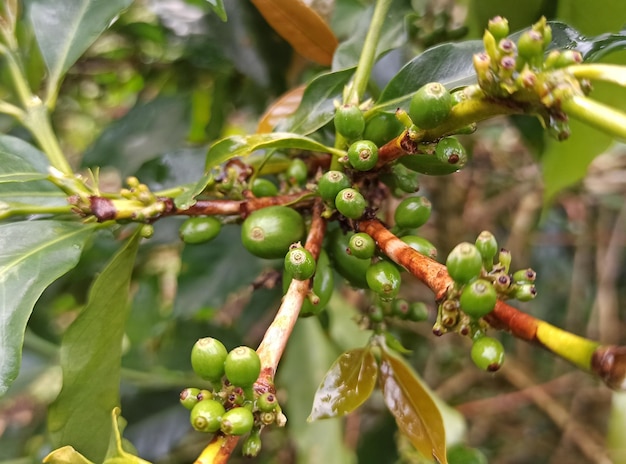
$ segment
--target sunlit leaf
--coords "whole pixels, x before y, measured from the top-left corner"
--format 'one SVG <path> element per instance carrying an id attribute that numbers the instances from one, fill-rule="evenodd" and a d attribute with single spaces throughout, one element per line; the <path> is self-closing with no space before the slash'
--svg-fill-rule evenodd
<path id="1" fill-rule="evenodd" d="M 207 154 L 206 163 L 206 169 L 216 166 L 232 158 L 240 156 L 246 156 L 259 149 L 276 148 L 291 148 L 318 151 L 329 153 L 334 151 L 333 148 L 324 145 L 310 138 L 300 135 L 292 133 L 275 132 L 266 134 L 257 134 L 245 136 L 239 136 L 239 135 L 228 137 L 217 142 L 211 146 Z"/>
<path id="2" fill-rule="evenodd" d="M 331 64 L 333 55 L 338 43 L 332 31 L 325 22 L 315 11 L 299 0 L 252 0 L 252 2 L 266 20 L 278 34 L 291 44 L 294 49 L 303 56 L 322 65 L 327 66 Z"/>
<path id="3" fill-rule="evenodd" d="M 131 4 L 133 0 L 26 0 L 26 4 L 29 17 L 40 49 L 49 72 L 48 80 L 49 96 L 53 98 L 64 74 L 124 9 Z"/>
<path id="4" fill-rule="evenodd" d="M 74 449 L 73 447 L 68 445 L 69 446 L 64 446 L 55 450 L 50 453 L 43 459 L 43 463 L 48 464 L 94 464 L 87 459 L 81 454 Z"/>
<path id="5" fill-rule="evenodd" d="M 401 358 L 383 346 L 380 363 L 379 375 L 380 385 L 386 405 L 395 418 L 399 428 L 410 440 L 413 445 L 427 458 L 433 457 L 443 464 L 447 463 L 445 433 L 442 417 L 436 405 L 414 370 Z"/>
<path id="6" fill-rule="evenodd" d="M 120 416 L 120 408 L 114 407 L 111 413 L 111 430 L 109 446 L 104 464 L 150 464 L 150 463 L 126 451 L 123 446 L 122 432 L 126 425 L 126 421 Z"/>
<path id="7" fill-rule="evenodd" d="M 0 395 L 4 394 L 19 372 L 25 328 L 35 303 L 45 288 L 76 265 L 80 257 L 84 244 L 94 231 L 94 227 L 75 223 L 55 221 L 30 221 L 0 225 L 0 310 Z"/>
<path id="8" fill-rule="evenodd" d="M 302 100 L 305 88 L 304 84 L 288 91 L 271 104 L 260 118 L 257 127 L 257 133 L 266 133 L 271 132 L 278 123 L 285 118 L 292 115 L 296 111 Z"/>
<path id="9" fill-rule="evenodd" d="M 326 418 L 342 416 L 351 412 L 361 405 L 371 394 L 376 383 L 377 364 L 371 349 L 368 347 L 351 350 L 343 353 L 333 364 L 326 374 L 315 395 L 313 406 L 308 421 Z"/>
<path id="10" fill-rule="evenodd" d="M 348 82 L 354 73 L 354 68 L 350 68 L 341 71 L 322 74 L 311 81 L 304 92 L 301 103 L 295 113 L 282 124 L 278 126 L 278 130 L 293 132 L 306 135 L 316 131 L 332 120 L 335 112 L 334 100 L 340 101 L 344 87 Z"/>
<path id="11" fill-rule="evenodd" d="M 87 304 L 64 335 L 61 347 L 61 364 L 63 372 L 63 387 L 57 399 L 50 407 L 48 418 L 48 427 L 52 443 L 56 446 L 71 445 L 87 458 L 96 462 L 103 462 L 108 447 L 111 431 L 111 412 L 119 403 L 119 390 L 122 343 L 125 324 L 130 307 L 129 302 L 130 279 L 141 234 L 135 233 L 115 255 L 94 282 L 89 293 Z"/>

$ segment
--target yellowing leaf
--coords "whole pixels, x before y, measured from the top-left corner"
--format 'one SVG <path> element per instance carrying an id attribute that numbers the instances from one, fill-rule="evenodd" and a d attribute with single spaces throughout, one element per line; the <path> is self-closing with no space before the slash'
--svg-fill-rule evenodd
<path id="1" fill-rule="evenodd" d="M 379 372 L 379 380 L 385 403 L 393 415 L 400 430 L 408 437 L 415 448 L 427 458 L 433 457 L 442 464 L 447 464 L 446 451 L 445 430 L 441 414 L 433 400 L 417 375 L 405 361 L 390 351 L 383 344 Z"/>
<path id="2" fill-rule="evenodd" d="M 300 104 L 306 85 L 301 85 L 285 93 L 269 106 L 261 117 L 257 127 L 257 133 L 270 133 L 279 121 L 293 114 Z"/>
<path id="3" fill-rule="evenodd" d="M 43 464 L 94 464 L 87 459 L 81 454 L 76 451 L 72 446 L 64 446 L 53 451 L 46 456 L 43 460 Z"/>
<path id="4" fill-rule="evenodd" d="M 321 17 L 313 10 L 299 0 L 252 0 L 253 4 L 277 33 L 282 37 L 299 53 L 303 56 L 322 65 L 329 66 L 332 62 L 332 58 L 338 42 L 332 31 Z"/>
<path id="5" fill-rule="evenodd" d="M 312 411 L 308 419 L 310 421 L 318 419 L 342 416 L 352 411 L 362 404 L 371 394 L 376 382 L 377 363 L 369 347 L 351 350 L 344 353 L 336 360 L 327 373 L 315 395 Z"/>

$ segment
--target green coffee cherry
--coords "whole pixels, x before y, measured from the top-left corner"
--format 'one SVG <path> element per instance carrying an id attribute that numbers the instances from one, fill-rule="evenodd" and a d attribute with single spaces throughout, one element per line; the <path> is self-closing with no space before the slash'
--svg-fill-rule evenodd
<path id="1" fill-rule="evenodd" d="M 200 391 L 198 388 L 186 388 L 182 390 L 179 396 L 180 402 L 186 409 L 191 410 L 195 405 L 199 401 L 197 396 Z"/>
<path id="2" fill-rule="evenodd" d="M 368 171 L 375 167 L 378 160 L 378 148 L 372 141 L 366 140 L 361 140 L 353 143 L 349 148 L 347 153 L 349 162 L 353 168 L 359 171 Z"/>
<path id="3" fill-rule="evenodd" d="M 305 162 L 301 158 L 296 158 L 291 161 L 286 171 L 286 176 L 290 184 L 299 185 L 304 185 L 308 178 L 308 169 Z"/>
<path id="4" fill-rule="evenodd" d="M 479 368 L 486 371 L 493 372 L 497 371 L 502 365 L 504 358 L 504 349 L 501 343 L 496 339 L 491 337 L 483 336 L 476 339 L 473 344 L 471 350 L 471 357 L 475 365 Z"/>
<path id="5" fill-rule="evenodd" d="M 367 316 L 371 323 L 381 323 L 384 319 L 384 311 L 380 304 L 371 304 L 367 310 Z"/>
<path id="6" fill-rule="evenodd" d="M 260 431 L 257 427 L 250 432 L 248 437 L 243 441 L 242 448 L 242 453 L 244 457 L 252 458 L 257 456 L 260 452 L 262 447 L 262 443 L 260 435 Z"/>
<path id="7" fill-rule="evenodd" d="M 245 220 L 242 225 L 241 238 L 244 247 L 251 253 L 256 256 L 267 259 L 283 258 L 292 243 L 299 241 L 305 233 L 304 222 L 301 215 L 291 208 L 284 206 L 271 206 L 252 212 Z"/>
<path id="8" fill-rule="evenodd" d="M 209 216 L 207 217 L 191 217 L 185 220 L 180 227 L 179 234 L 183 241 L 188 244 L 197 244 L 207 242 L 217 237 L 221 229 L 221 222 L 214 217 Z"/>
<path id="9" fill-rule="evenodd" d="M 530 268 L 519 270 L 513 274 L 513 281 L 517 283 L 531 283 L 535 281 L 536 277 L 536 272 Z"/>
<path id="10" fill-rule="evenodd" d="M 220 402 L 210 399 L 206 399 L 198 402 L 192 409 L 190 415 L 190 422 L 194 429 L 201 432 L 207 432 L 212 433 L 220 430 L 221 422 L 225 414 L 225 410 L 223 406 Z"/>
<path id="11" fill-rule="evenodd" d="M 410 310 L 410 303 L 406 299 L 402 298 L 395 298 L 391 304 L 391 309 L 392 315 L 400 319 L 408 319 Z"/>
<path id="12" fill-rule="evenodd" d="M 437 154 L 415 154 L 401 157 L 399 162 L 408 168 L 419 173 L 434 176 L 447 175 L 452 174 L 460 170 L 461 166 L 440 161 L 436 155 Z"/>
<path id="13" fill-rule="evenodd" d="M 271 412 L 275 411 L 278 405 L 278 403 L 275 393 L 267 392 L 258 397 L 257 401 L 257 405 L 258 409 L 262 412 Z"/>
<path id="14" fill-rule="evenodd" d="M 322 250 L 317 261 L 315 274 L 313 278 L 313 282 L 312 286 L 313 292 L 318 299 L 316 305 L 308 298 L 305 299 L 300 311 L 300 316 L 305 317 L 317 315 L 324 309 L 330 300 L 334 289 L 334 273 L 330 263 L 328 255 L 326 251 Z M 293 277 L 286 269 L 283 275 L 283 293 L 286 292 Z"/>
<path id="15" fill-rule="evenodd" d="M 425 238 L 415 235 L 408 235 L 401 237 L 401 240 L 418 252 L 433 259 L 437 258 L 437 250 L 435 246 Z"/>
<path id="16" fill-rule="evenodd" d="M 411 100 L 409 108 L 409 115 L 415 125 L 422 129 L 431 129 L 441 124 L 448 116 L 452 107 L 452 99 L 450 94 L 442 84 L 434 82 L 426 84 L 419 89 L 414 95 Z"/>
<path id="17" fill-rule="evenodd" d="M 241 436 L 250 432 L 254 424 L 254 417 L 252 412 L 246 407 L 235 407 L 235 408 L 228 410 L 222 417 L 220 429 L 224 434 L 229 435 Z"/>
<path id="18" fill-rule="evenodd" d="M 398 294 L 400 288 L 401 280 L 400 272 L 395 265 L 387 261 L 380 261 L 368 267 L 366 274 L 366 278 L 369 288 L 380 296 L 385 299 L 390 299 L 394 297 Z"/>
<path id="19" fill-rule="evenodd" d="M 327 242 L 327 250 L 335 268 L 339 274 L 349 282 L 352 286 L 360 288 L 367 288 L 366 272 L 370 265 L 370 259 L 361 259 L 347 253 L 346 250 L 348 247 L 350 238 L 354 234 L 343 234 L 342 230 L 338 228 L 329 233 L 329 239 Z"/>
<path id="20" fill-rule="evenodd" d="M 485 230 L 481 232 L 478 236 L 476 240 L 475 245 L 482 257 L 485 262 L 492 262 L 498 252 L 498 244 L 496 239 L 494 235 L 490 232 Z"/>
<path id="21" fill-rule="evenodd" d="M 336 131 L 348 140 L 354 140 L 362 136 L 365 126 L 365 120 L 362 112 L 357 105 L 343 105 L 336 109 L 334 122 Z"/>
<path id="22" fill-rule="evenodd" d="M 430 202 L 426 197 L 420 196 L 406 198 L 399 203 L 394 213 L 394 218 L 397 225 L 404 228 L 416 228 L 420 227 L 428 221 L 431 213 L 432 206 Z"/>
<path id="23" fill-rule="evenodd" d="M 346 188 L 338 193 L 335 199 L 335 206 L 339 212 L 344 216 L 351 219 L 359 219 L 364 214 L 366 206 L 366 202 L 362 194 L 355 189 L 351 188 Z"/>
<path id="24" fill-rule="evenodd" d="M 457 444 L 448 449 L 447 456 L 448 462 L 451 464 L 488 464 L 488 460 L 479 449 L 471 448 L 461 444 Z"/>
<path id="25" fill-rule="evenodd" d="M 289 250 L 285 257 L 284 264 L 285 269 L 295 280 L 306 280 L 312 277 L 315 272 L 316 266 L 315 260 L 312 254 L 302 246 L 298 246 Z"/>
<path id="26" fill-rule="evenodd" d="M 421 302 L 414 302 L 410 304 L 407 319 L 416 322 L 420 322 L 424 321 L 428 319 L 428 309 L 425 303 Z"/>
<path id="27" fill-rule="evenodd" d="M 529 283 L 525 283 L 527 284 L 518 285 L 515 289 L 512 296 L 516 299 L 523 302 L 530 301 L 536 297 L 537 291 L 535 285 Z"/>
<path id="28" fill-rule="evenodd" d="M 402 132 L 403 128 L 402 124 L 397 119 L 394 114 L 386 113 L 378 113 L 367 121 L 363 135 L 363 139 L 370 140 L 378 146 L 382 146 L 398 136 Z"/>
<path id="29" fill-rule="evenodd" d="M 493 285 L 489 281 L 482 279 L 478 279 L 464 286 L 460 298 L 460 304 L 463 311 L 470 316 L 477 319 L 484 316 L 493 310 L 497 301 L 497 293 Z"/>
<path id="30" fill-rule="evenodd" d="M 224 362 L 224 368 L 227 379 L 233 385 L 245 388 L 252 386 L 259 376 L 261 369 L 261 364 L 260 359 L 256 351 L 249 347 L 245 346 L 239 346 L 229 352 Z"/>
<path id="31" fill-rule="evenodd" d="M 463 168 L 467 164 L 468 160 L 467 152 L 461 143 L 454 137 L 445 137 L 437 143 L 435 153 L 437 158 L 442 164 L 446 164 L 459 170 Z"/>
<path id="32" fill-rule="evenodd" d="M 197 375 L 206 380 L 213 382 L 219 382 L 224 374 L 224 364 L 228 353 L 224 345 L 217 339 L 210 337 L 206 337 L 198 340 L 194 345 L 191 352 L 191 364 L 194 371 Z"/>
<path id="33" fill-rule="evenodd" d="M 376 245 L 374 239 L 366 233 L 356 233 L 351 236 L 348 245 L 348 249 L 351 255 L 363 259 L 367 259 L 371 258 L 374 254 L 376 250 Z"/>
<path id="34" fill-rule="evenodd" d="M 466 242 L 464 242 L 457 245 L 449 254 L 446 261 L 446 265 L 449 274 L 454 281 L 462 284 L 467 283 L 479 276 L 482 268 L 482 257 L 476 246 Z"/>
<path id="35" fill-rule="evenodd" d="M 335 204 L 335 200 L 339 192 L 347 188 L 351 188 L 351 181 L 342 171 L 327 171 L 320 179 L 318 183 L 318 192 L 324 201 L 334 206 Z"/>
<path id="36" fill-rule="evenodd" d="M 204 389 L 200 389 L 197 395 L 197 397 L 198 401 L 202 401 L 206 399 L 213 399 L 213 394 L 210 390 Z"/>
<path id="37" fill-rule="evenodd" d="M 274 183 L 267 179 L 263 178 L 257 178 L 252 182 L 251 190 L 254 196 L 258 198 L 265 197 L 272 197 L 278 195 L 278 187 Z"/>

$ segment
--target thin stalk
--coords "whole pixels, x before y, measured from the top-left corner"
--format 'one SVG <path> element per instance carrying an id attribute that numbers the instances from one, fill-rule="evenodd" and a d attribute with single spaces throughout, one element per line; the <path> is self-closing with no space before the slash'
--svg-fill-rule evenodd
<path id="1" fill-rule="evenodd" d="M 0 101 L 0 113 L 3 113 L 13 117 L 20 122 L 23 122 L 25 115 L 24 111 L 20 108 L 10 103 L 4 101 Z"/>
<path id="2" fill-rule="evenodd" d="M 626 140 L 626 114 L 613 108 L 586 97 L 576 95 L 566 100 L 561 103 L 561 107 L 566 114 L 602 131 L 622 140 Z"/>
<path id="3" fill-rule="evenodd" d="M 6 58 L 6 64 L 8 69 L 17 94 L 24 108 L 27 107 L 33 95 L 28 85 L 23 71 L 16 57 L 11 50 L 4 45 L 0 43 L 0 55 L 4 55 Z"/>
<path id="4" fill-rule="evenodd" d="M 24 123 L 25 127 L 31 132 L 46 155 L 52 166 L 67 176 L 72 176 L 73 172 L 64 154 L 61 149 L 56 136 L 52 128 L 48 112 L 46 108 L 38 97 L 33 96 L 26 106 L 27 111 Z"/>
<path id="5" fill-rule="evenodd" d="M 21 215 L 46 214 L 67 214 L 72 213 L 73 208 L 71 205 L 53 206 L 25 205 L 21 205 L 17 206 L 12 206 L 3 211 L 0 208 L 0 218 L 4 218 Z"/>
<path id="6" fill-rule="evenodd" d="M 378 0 L 375 7 L 372 18 L 356 70 L 352 87 L 347 99 L 343 103 L 352 103 L 360 101 L 366 90 L 376 55 L 376 51 L 380 37 L 385 18 L 392 2 L 391 0 Z"/>

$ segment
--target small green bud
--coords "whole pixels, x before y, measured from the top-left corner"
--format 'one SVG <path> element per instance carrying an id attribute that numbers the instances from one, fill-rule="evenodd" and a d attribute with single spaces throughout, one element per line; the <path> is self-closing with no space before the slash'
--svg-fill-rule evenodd
<path id="1" fill-rule="evenodd" d="M 199 400 L 197 395 L 201 391 L 197 388 L 186 388 L 180 392 L 180 402 L 186 409 L 191 410 Z"/>
<path id="2" fill-rule="evenodd" d="M 250 433 L 248 437 L 243 441 L 242 448 L 242 452 L 243 456 L 250 458 L 256 457 L 260 452 L 262 447 L 262 443 L 260 435 L 260 429 L 254 428 Z"/>
<path id="3" fill-rule="evenodd" d="M 509 33 L 509 24 L 507 19 L 500 16 L 497 16 L 489 20 L 488 25 L 488 30 L 493 36 L 496 41 L 498 41 L 506 37 Z"/>
<path id="4" fill-rule="evenodd" d="M 522 284 L 517 286 L 513 293 L 513 298 L 523 302 L 530 301 L 536 297 L 537 291 L 535 285 L 528 283 Z"/>

